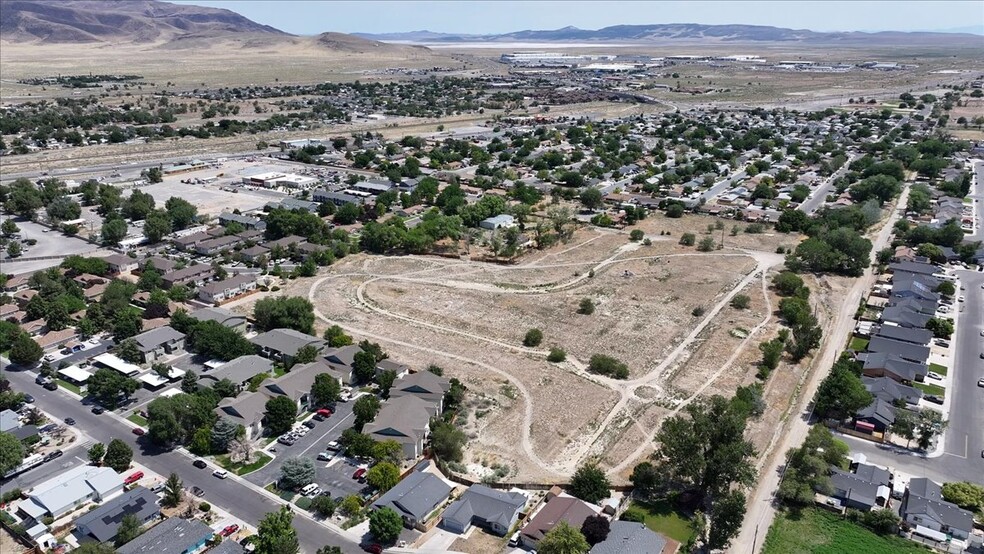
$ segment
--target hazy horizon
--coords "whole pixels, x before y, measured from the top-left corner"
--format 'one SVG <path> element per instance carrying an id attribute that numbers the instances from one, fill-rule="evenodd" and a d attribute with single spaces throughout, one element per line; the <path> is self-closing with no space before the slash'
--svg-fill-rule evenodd
<path id="1" fill-rule="evenodd" d="M 818 2 L 772 1 L 639 2 L 620 0 L 600 3 L 569 0 L 545 1 L 380 1 L 376 0 L 331 2 L 284 0 L 275 2 L 258 0 L 170 0 L 176 3 L 226 8 L 258 22 L 295 34 L 312 35 L 328 31 L 373 34 L 421 31 L 467 34 L 498 34 L 531 29 L 542 30 L 572 26 L 584 29 L 595 29 L 615 25 L 675 23 L 761 25 L 826 32 L 835 31 L 894 31 L 971 32 L 984 35 L 984 3 L 977 0 L 919 1 L 840 1 Z"/>

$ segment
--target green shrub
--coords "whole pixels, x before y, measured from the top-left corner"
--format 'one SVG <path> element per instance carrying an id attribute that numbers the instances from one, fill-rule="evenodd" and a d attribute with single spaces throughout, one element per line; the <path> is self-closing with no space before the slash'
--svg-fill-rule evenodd
<path id="1" fill-rule="evenodd" d="M 551 348 L 549 354 L 547 358 L 548 362 L 557 363 L 565 361 L 566 357 L 566 353 L 563 349 L 557 348 Z"/>
<path id="2" fill-rule="evenodd" d="M 539 345 L 542 341 L 543 337 L 543 333 L 538 329 L 534 328 L 527 331 L 523 341 L 524 346 L 529 347 L 535 347 Z"/>
<path id="3" fill-rule="evenodd" d="M 679 244 L 685 246 L 693 246 L 696 242 L 696 237 L 694 233 L 684 233 L 680 239 Z"/>
<path id="4" fill-rule="evenodd" d="M 297 507 L 303 510 L 309 510 L 313 501 L 309 498 L 302 496 L 294 502 Z"/>
<path id="5" fill-rule="evenodd" d="M 629 508 L 620 516 L 620 520 L 632 522 L 645 523 L 645 512 L 637 508 Z"/>
<path id="6" fill-rule="evenodd" d="M 206 502 L 202 502 L 199 506 L 199 510 L 203 512 L 208 512 L 212 509 L 211 508 L 210 504 Z"/>
<path id="7" fill-rule="evenodd" d="M 585 298 L 580 301 L 578 313 L 584 315 L 590 315 L 594 313 L 595 309 L 595 305 L 593 301 L 589 298 Z"/>
<path id="8" fill-rule="evenodd" d="M 630 231 L 630 240 L 636 242 L 642 240 L 644 236 L 644 231 L 637 229 Z"/>

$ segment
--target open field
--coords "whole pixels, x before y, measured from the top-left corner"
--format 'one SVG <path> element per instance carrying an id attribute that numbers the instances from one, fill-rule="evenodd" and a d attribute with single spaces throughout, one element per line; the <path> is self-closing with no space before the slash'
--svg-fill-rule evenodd
<path id="1" fill-rule="evenodd" d="M 763 545 L 763 554 L 823 554 L 863 552 L 867 554 L 912 554 L 931 552 L 926 548 L 899 537 L 887 536 L 880 536 L 856 524 L 847 521 L 838 515 L 811 508 L 797 512 L 781 511 L 770 529 Z"/>
<path id="2" fill-rule="evenodd" d="M 459 423 L 470 438 L 464 461 L 469 473 L 482 478 L 498 467 L 507 467 L 507 480 L 557 481 L 565 479 L 582 460 L 595 459 L 621 483 L 639 459 L 651 452 L 651 440 L 661 421 L 700 397 L 716 394 L 730 396 L 738 386 L 754 382 L 759 342 L 774 336 L 778 323 L 772 312 L 777 300 L 765 286 L 784 258 L 774 252 L 777 243 L 795 244 L 796 236 L 738 235 L 734 241 L 742 246 L 704 253 L 677 244 L 680 232 L 701 232 L 713 218 L 689 217 L 672 220 L 657 215 L 643 222 L 646 231 L 672 227 L 675 236 L 653 235 L 652 246 L 629 242 L 627 232 L 581 229 L 567 243 L 525 256 L 512 266 L 423 256 L 380 257 L 361 254 L 345 258 L 317 277 L 288 281 L 280 294 L 306 296 L 316 305 L 319 329 L 338 323 L 356 338 L 378 342 L 395 359 L 418 369 L 435 363 L 468 385 L 469 395 Z M 627 381 L 587 373 L 588 357 L 602 352 L 623 360 L 631 370 Z M 766 404 L 783 407 L 799 383 L 797 369 L 767 389 Z M 779 408 L 763 417 L 759 449 L 767 445 L 785 410 Z M 545 341 L 535 348 L 521 345 L 527 328 L 542 328 Z M 551 346 L 563 347 L 569 355 L 564 363 L 548 363 L 545 358 Z M 592 315 L 577 315 L 577 305 L 583 297 L 593 298 L 597 307 Z M 739 292 L 752 298 L 748 310 L 731 308 L 730 299 Z M 249 312 L 254 298 L 235 305 L 236 311 Z"/>

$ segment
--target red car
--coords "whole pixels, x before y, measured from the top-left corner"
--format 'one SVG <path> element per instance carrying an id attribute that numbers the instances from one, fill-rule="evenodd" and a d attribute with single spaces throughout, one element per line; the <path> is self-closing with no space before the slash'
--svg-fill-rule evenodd
<path id="1" fill-rule="evenodd" d="M 145 432 L 143 428 L 142 428 L 137 427 L 132 429 L 132 433 L 136 435 L 141 436 L 145 434 Z"/>
<path id="2" fill-rule="evenodd" d="M 239 524 L 233 524 L 226 527 L 219 532 L 219 535 L 223 537 L 227 537 L 235 533 L 239 530 Z"/>
<path id="3" fill-rule="evenodd" d="M 317 410 L 316 414 L 326 418 L 331 416 L 334 413 L 329 409 L 323 409 L 325 408 Z"/>
<path id="4" fill-rule="evenodd" d="M 370 544 L 362 546 L 363 550 L 371 554 L 382 554 L 384 548 L 379 544 L 374 544 Z"/>
<path id="5" fill-rule="evenodd" d="M 134 483 L 144 477 L 144 473 L 141 471 L 137 471 L 127 477 L 124 481 L 124 485 L 129 485 Z"/>
<path id="6" fill-rule="evenodd" d="M 360 468 L 355 471 L 352 478 L 357 480 L 361 478 L 366 474 L 367 470 L 364 468 Z"/>

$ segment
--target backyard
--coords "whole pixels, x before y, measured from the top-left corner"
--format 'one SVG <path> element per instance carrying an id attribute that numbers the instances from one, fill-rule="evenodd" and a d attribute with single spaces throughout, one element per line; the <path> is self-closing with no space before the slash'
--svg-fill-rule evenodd
<path id="1" fill-rule="evenodd" d="M 812 508 L 799 511 L 781 511 L 776 513 L 776 518 L 767 535 L 762 550 L 763 554 L 825 554 L 848 553 L 883 554 L 913 554 L 931 552 L 928 549 L 899 537 L 878 535 L 835 514 Z"/>
<path id="2" fill-rule="evenodd" d="M 645 525 L 652 530 L 662 534 L 679 542 L 686 545 L 694 533 L 688 516 L 675 508 L 667 499 L 653 502 L 633 501 L 628 509 L 640 510 L 645 513 Z"/>

